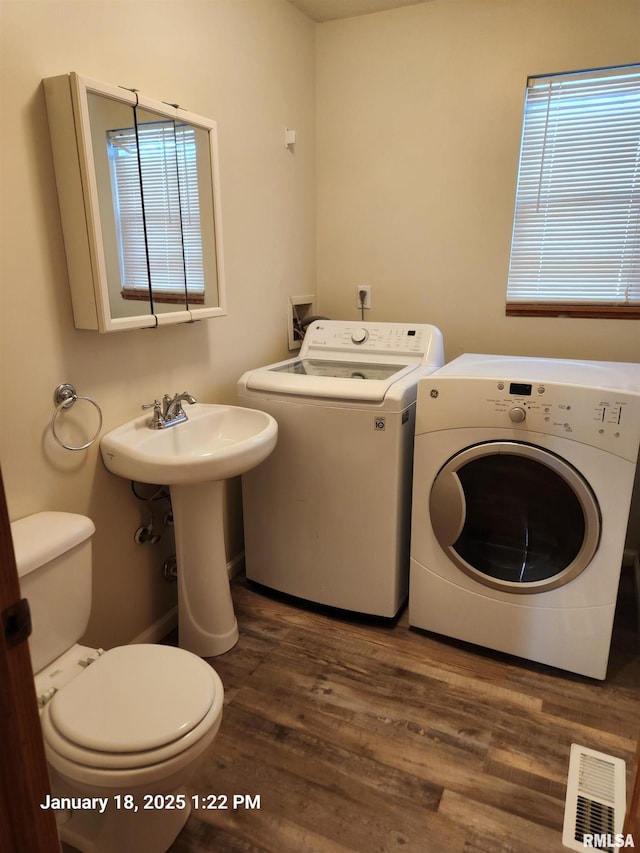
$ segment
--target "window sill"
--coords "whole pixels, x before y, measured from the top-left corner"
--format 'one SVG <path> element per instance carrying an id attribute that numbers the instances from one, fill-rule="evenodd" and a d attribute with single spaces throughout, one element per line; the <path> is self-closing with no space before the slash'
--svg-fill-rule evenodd
<path id="1" fill-rule="evenodd" d="M 191 305 L 204 305 L 204 294 L 201 292 L 187 292 L 187 298 L 181 293 L 165 291 L 165 292 L 153 290 L 153 301 L 157 303 L 177 304 L 184 305 L 186 301 Z M 121 294 L 122 298 L 126 300 L 141 301 L 149 302 L 151 298 L 147 290 L 122 289 Z"/>
<path id="2" fill-rule="evenodd" d="M 597 305 L 514 303 L 506 303 L 506 316 L 537 317 L 553 317 L 623 319 L 640 319 L 640 305 L 621 306 L 617 305 Z"/>

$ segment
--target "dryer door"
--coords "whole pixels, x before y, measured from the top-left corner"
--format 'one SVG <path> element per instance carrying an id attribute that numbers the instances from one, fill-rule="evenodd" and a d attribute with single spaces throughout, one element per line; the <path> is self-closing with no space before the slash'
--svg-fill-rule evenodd
<path id="1" fill-rule="evenodd" d="M 431 489 L 430 500 L 431 523 L 438 542 L 457 566 L 480 583 L 495 588 L 517 593 L 535 593 L 561 586 L 575 577 L 587 567 L 597 549 L 600 537 L 601 516 L 595 495 L 581 474 L 562 458 L 537 446 L 521 442 L 494 441 L 471 446 L 456 454 L 440 469 Z"/>

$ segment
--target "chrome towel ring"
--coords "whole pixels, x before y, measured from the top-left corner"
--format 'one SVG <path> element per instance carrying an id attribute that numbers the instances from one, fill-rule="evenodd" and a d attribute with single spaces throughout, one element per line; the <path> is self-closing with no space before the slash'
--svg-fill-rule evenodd
<path id="1" fill-rule="evenodd" d="M 102 428 L 102 412 L 98 404 L 91 398 L 87 396 L 78 395 L 75 388 L 72 384 L 66 383 L 60 385 L 55 389 L 54 396 L 54 401 L 57 407 L 52 417 L 51 424 L 52 433 L 57 442 L 65 449 L 72 451 L 79 451 L 84 450 L 91 446 L 97 438 Z M 62 412 L 71 408 L 78 400 L 84 400 L 92 404 L 97 411 L 99 421 L 97 430 L 91 439 L 87 442 L 79 446 L 69 445 L 62 440 L 57 433 L 56 428 L 56 421 L 58 417 Z"/>

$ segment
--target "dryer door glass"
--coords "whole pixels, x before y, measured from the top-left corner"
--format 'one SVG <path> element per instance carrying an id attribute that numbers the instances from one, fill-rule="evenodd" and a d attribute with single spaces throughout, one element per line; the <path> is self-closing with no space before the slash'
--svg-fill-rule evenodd
<path id="1" fill-rule="evenodd" d="M 559 457 L 539 447 L 517 442 L 487 442 L 467 449 L 450 460 L 440 471 L 432 489 L 430 506 L 433 527 L 439 542 L 458 566 L 483 584 L 516 592 L 537 592 L 562 585 L 586 568 L 597 548 L 600 532 L 600 514 L 592 490 L 575 469 Z"/>

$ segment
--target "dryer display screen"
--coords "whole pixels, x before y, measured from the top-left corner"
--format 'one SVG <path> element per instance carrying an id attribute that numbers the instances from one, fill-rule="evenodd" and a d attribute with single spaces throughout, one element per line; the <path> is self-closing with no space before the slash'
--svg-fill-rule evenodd
<path id="1" fill-rule="evenodd" d="M 510 394 L 518 396 L 531 396 L 532 390 L 532 385 L 524 383 L 510 383 L 509 390 Z"/>

